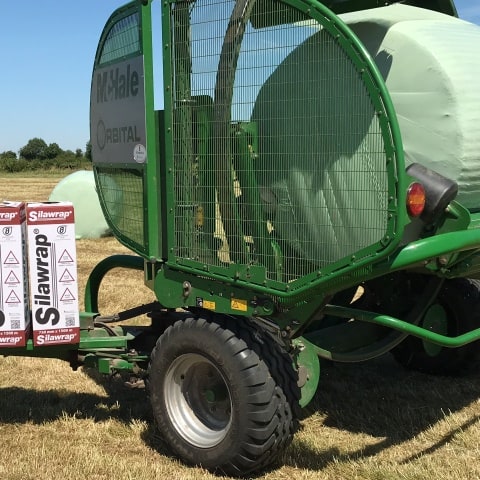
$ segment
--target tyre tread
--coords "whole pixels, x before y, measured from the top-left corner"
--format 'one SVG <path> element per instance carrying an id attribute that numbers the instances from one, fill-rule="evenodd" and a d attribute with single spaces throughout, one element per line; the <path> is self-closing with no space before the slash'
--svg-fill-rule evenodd
<path id="1" fill-rule="evenodd" d="M 300 391 L 297 385 L 296 373 L 289 355 L 268 333 L 261 331 L 257 325 L 248 319 L 212 315 L 212 317 L 190 317 L 176 322 L 165 330 L 151 353 L 150 362 L 150 374 L 146 381 L 154 409 L 155 396 L 152 392 L 156 386 L 151 384 L 152 373 L 165 349 L 188 331 L 194 333 L 204 329 L 218 338 L 228 350 L 233 358 L 238 358 L 240 376 L 238 380 L 246 391 L 248 431 L 228 457 L 217 464 L 203 464 L 204 467 L 230 475 L 237 476 L 266 468 L 281 454 L 290 443 L 299 424 L 298 419 Z M 175 440 L 168 437 L 168 444 L 180 458 L 188 463 L 197 463 L 186 455 Z"/>

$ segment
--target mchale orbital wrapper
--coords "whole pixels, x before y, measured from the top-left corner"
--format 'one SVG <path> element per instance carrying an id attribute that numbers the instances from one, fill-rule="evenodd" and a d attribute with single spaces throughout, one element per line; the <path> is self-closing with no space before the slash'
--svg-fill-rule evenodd
<path id="1" fill-rule="evenodd" d="M 151 0 L 131 2 L 112 14 L 102 34 L 95 59 L 91 95 L 91 137 L 94 174 L 102 209 L 114 236 L 134 254 L 108 257 L 92 270 L 85 292 L 85 312 L 80 313 L 80 342 L 61 345 L 4 348 L 6 355 L 54 356 L 107 373 L 129 371 L 145 378 L 156 424 L 169 447 L 184 461 L 235 476 L 268 467 L 289 445 L 302 410 L 317 392 L 321 358 L 341 362 L 362 362 L 391 352 L 401 366 L 446 375 L 464 371 L 478 352 L 480 333 L 480 96 L 479 27 L 459 19 L 451 0 L 388 2 L 373 0 L 168 0 L 152 12 Z M 119 313 L 98 312 L 99 291 L 103 276 L 116 266 L 141 270 L 155 301 Z M 150 316 L 152 325 L 132 328 L 120 325 L 122 320 L 143 314 Z M 154 107 L 154 71 L 164 73 L 155 78 L 155 86 L 163 89 L 163 110 Z M 162 29 L 161 46 L 152 47 L 152 29 Z"/>

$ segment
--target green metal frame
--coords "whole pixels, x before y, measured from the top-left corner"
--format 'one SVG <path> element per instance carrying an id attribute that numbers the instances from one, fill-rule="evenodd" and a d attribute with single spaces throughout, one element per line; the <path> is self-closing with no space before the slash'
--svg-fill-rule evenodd
<path id="1" fill-rule="evenodd" d="M 121 232 L 113 221 L 110 221 L 107 208 L 100 187 L 99 192 L 100 203 L 110 227 L 119 241 L 138 254 L 149 256 L 158 256 L 162 249 L 160 229 L 162 214 L 162 203 L 159 174 L 160 150 L 158 130 L 157 114 L 154 109 L 154 94 L 152 28 L 151 0 L 144 2 L 132 1 L 114 12 L 107 22 L 100 38 L 95 58 L 95 67 L 99 64 L 104 43 L 111 28 L 122 19 L 134 13 L 139 13 L 140 19 L 140 29 L 141 51 L 144 61 L 144 89 L 146 137 L 146 149 L 148 153 L 148 160 L 144 166 L 133 163 L 102 163 L 102 172 L 114 172 L 124 169 L 131 172 L 135 172 L 142 177 L 144 186 L 143 197 L 143 230 L 144 245 L 139 244 Z M 97 186 L 100 186 L 99 173 L 94 161 L 94 170 Z M 109 63 L 114 64 L 120 61 L 117 59 Z M 119 60 L 125 60 L 130 57 L 126 56 Z"/>
<path id="2" fill-rule="evenodd" d="M 173 131 L 173 94 L 172 73 L 175 69 L 173 57 L 171 11 L 172 1 L 163 3 L 163 25 L 165 108 L 165 161 L 162 165 L 165 181 L 162 188 L 164 195 L 166 239 L 163 258 L 167 261 L 158 264 L 153 288 L 161 302 L 168 307 L 182 306 L 188 308 L 206 304 L 213 307 L 216 312 L 240 315 L 268 315 L 273 311 L 271 298 L 290 308 L 290 315 L 275 317 L 281 326 L 289 325 L 301 310 L 305 316 L 306 306 L 304 300 L 308 298 L 311 304 L 307 309 L 313 312 L 324 304 L 325 294 L 343 289 L 394 270 L 412 268 L 422 261 L 462 250 L 475 250 L 479 240 L 478 233 L 472 230 L 467 233 L 464 229 L 470 220 L 466 222 L 461 230 L 456 224 L 449 234 L 421 239 L 407 246 L 401 246 L 403 228 L 409 221 L 404 207 L 407 181 L 404 165 L 401 137 L 393 106 L 381 75 L 362 44 L 344 23 L 322 4 L 313 0 L 287 0 L 283 2 L 316 20 L 337 39 L 355 64 L 370 92 L 380 119 L 385 141 L 389 173 L 388 177 L 390 197 L 388 232 L 382 242 L 355 255 L 287 284 L 273 280 L 265 280 L 263 271 L 254 266 L 232 265 L 228 267 L 216 267 L 185 258 L 178 258 L 174 253 L 174 220 L 175 208 L 173 186 L 174 166 L 172 162 L 174 150 Z M 431 273 L 448 276 L 447 269 L 440 270 L 432 266 Z M 231 307 L 239 298 L 246 307 L 239 310 Z M 240 153 L 248 163 L 248 151 Z M 190 286 L 186 291 L 183 286 L 186 281 Z M 246 125 L 246 131 L 255 127 Z"/>
<path id="3" fill-rule="evenodd" d="M 480 213 L 471 213 L 455 202 L 451 203 L 437 230 L 410 243 L 403 239 L 404 228 L 409 222 L 404 205 L 408 178 L 405 173 L 401 138 L 393 106 L 381 75 L 361 43 L 342 21 L 324 5 L 314 0 L 283 0 L 284 4 L 315 20 L 337 40 L 360 73 L 374 103 L 385 142 L 390 200 L 387 234 L 379 243 L 290 283 L 282 282 L 281 276 L 265 281 L 264 268 L 278 274 L 282 260 L 280 253 L 265 267 L 248 266 L 238 262 L 228 267 L 205 266 L 200 262 L 175 255 L 174 155 L 174 88 L 190 89 L 188 79 L 174 86 L 172 72 L 183 68 L 181 64 L 174 65 L 171 32 L 182 35 L 172 24 L 171 10 L 172 0 L 162 3 L 165 112 L 155 112 L 153 105 L 153 66 L 151 0 L 142 2 L 134 1 L 119 9 L 110 17 L 100 41 L 96 62 L 109 29 L 118 20 L 134 12 L 140 12 L 142 47 L 144 58 L 147 151 L 149 161 L 142 168 L 131 164 L 102 164 L 104 168 L 136 170 L 141 174 L 145 185 L 144 205 L 145 245 L 139 246 L 112 227 L 118 239 L 141 256 L 115 255 L 102 260 L 91 272 L 85 290 L 85 312 L 81 313 L 81 336 L 79 345 L 36 347 L 30 339 L 25 347 L 8 349 L 4 354 L 13 355 L 59 358 L 71 362 L 72 366 L 82 363 L 107 374 L 115 370 L 134 371 L 148 362 L 148 354 L 130 352 L 133 337 L 128 328 L 114 327 L 115 335 L 110 335 L 107 329 L 95 327 L 95 319 L 99 317 L 98 296 L 103 277 L 113 269 L 120 267 L 144 272 L 146 284 L 155 292 L 162 307 L 184 307 L 193 311 L 210 310 L 223 314 L 254 317 L 259 322 L 269 323 L 291 348 L 291 354 L 298 371 L 302 391 L 301 406 L 306 406 L 316 391 L 320 374 L 319 357 L 343 361 L 362 361 L 385 352 L 408 335 L 419 337 L 432 352 L 437 352 L 431 344 L 449 348 L 456 348 L 480 339 L 480 328 L 453 338 L 431 330 L 437 318 L 428 319 L 426 329 L 417 325 L 437 296 L 442 279 L 463 276 L 480 277 Z M 394 316 L 347 307 L 328 304 L 333 293 L 392 272 L 410 269 L 439 278 L 426 288 L 418 305 L 405 321 Z M 251 149 L 256 150 L 256 124 L 238 123 L 231 135 L 231 145 L 234 161 L 248 166 L 240 182 L 249 187 L 247 204 L 259 204 L 253 169 Z M 305 328 L 319 310 L 326 316 L 356 321 L 356 325 L 373 325 L 372 330 L 350 328 L 346 321 L 339 329 L 345 326 L 344 350 L 324 347 L 321 340 L 330 341 L 322 330 L 305 333 Z M 190 116 L 185 116 L 185 126 L 195 118 L 204 125 L 199 148 L 206 150 L 209 136 L 208 125 L 212 111 L 208 98 L 197 97 Z M 336 12 L 358 8 L 358 1 L 332 1 L 329 5 Z M 352 339 L 358 332 L 372 342 L 368 348 L 361 347 L 356 350 Z M 450 0 L 429 2 L 447 13 L 457 14 Z M 249 212 L 257 228 L 262 220 L 256 212 Z M 179 2 L 187 17 L 192 2 Z M 376 327 L 388 327 L 390 334 L 382 336 Z M 265 251 L 275 246 L 260 242 L 258 248 Z M 363 8 L 377 5 L 377 0 L 362 3 Z M 208 185 L 210 178 L 201 179 Z M 338 339 L 338 331 L 331 339 Z"/>
<path id="4" fill-rule="evenodd" d="M 169 35 L 172 30 L 170 10 L 172 2 L 163 2 L 164 62 L 165 116 L 165 182 L 162 188 L 165 192 L 165 227 L 167 232 L 166 261 L 160 268 L 156 292 L 163 304 L 163 296 L 167 290 L 175 289 L 175 285 L 168 285 L 166 270 L 176 270 L 184 273 L 186 279 L 191 282 L 200 277 L 231 284 L 249 291 L 254 295 L 271 295 L 281 298 L 283 302 L 292 304 L 307 293 L 316 294 L 321 290 L 327 288 L 333 276 L 337 277 L 341 274 L 367 278 L 370 274 L 372 263 L 380 262 L 394 252 L 400 242 L 404 225 L 409 221 L 404 208 L 406 191 L 402 142 L 394 109 L 383 80 L 371 58 L 361 43 L 344 23 L 323 5 L 315 1 L 299 0 L 289 0 L 284 3 L 312 18 L 322 25 L 339 43 L 354 63 L 370 94 L 379 118 L 385 144 L 387 161 L 389 198 L 390 204 L 388 209 L 387 232 L 382 241 L 351 256 L 287 284 L 267 279 L 261 269 L 236 263 L 228 267 L 217 267 L 185 258 L 179 258 L 174 253 L 175 240 L 174 233 L 174 214 L 176 206 L 174 202 L 173 179 L 174 166 L 172 162 L 174 150 L 172 134 L 174 127 L 172 113 L 174 108 L 172 79 L 173 59 L 172 40 Z M 191 302 L 186 303 L 193 306 Z"/>
<path id="5" fill-rule="evenodd" d="M 98 303 L 98 296 L 101 283 L 105 275 L 113 269 L 116 268 L 125 268 L 144 271 L 144 265 L 145 263 L 142 257 L 130 255 L 115 255 L 106 258 L 96 265 L 90 274 L 86 284 L 85 290 L 84 303 L 86 312 L 99 312 Z"/>
<path id="6" fill-rule="evenodd" d="M 373 323 L 412 335 L 426 341 L 448 348 L 457 348 L 480 339 L 480 328 L 455 337 L 449 337 L 404 321 L 400 320 L 388 315 L 383 315 L 351 308 L 327 305 L 324 310 L 325 314 L 345 318 L 351 318 L 365 322 Z"/>
<path id="7" fill-rule="evenodd" d="M 155 152 L 156 161 L 148 163 L 145 171 L 146 193 L 145 221 L 148 226 L 148 252 L 140 252 L 140 257 L 116 256 L 104 260 L 93 270 L 86 287 L 85 298 L 86 311 L 98 312 L 98 290 L 105 274 L 118 266 L 145 271 L 145 281 L 155 293 L 162 306 L 169 308 L 183 307 L 194 311 L 213 310 L 217 313 L 271 320 L 281 335 L 292 346 L 291 355 L 298 370 L 302 393 L 300 404 L 305 407 L 316 391 L 320 373 L 318 357 L 338 359 L 342 361 L 360 361 L 385 352 L 408 335 L 413 335 L 427 342 L 444 347 L 454 348 L 480 339 L 480 329 L 452 338 L 416 325 L 436 296 L 442 278 L 480 272 L 480 215 L 470 214 L 459 205 L 452 203 L 442 225 L 438 225 L 436 234 L 404 245 L 404 227 L 410 222 L 404 207 L 408 177 L 405 172 L 401 137 L 394 109 L 382 77 L 362 44 L 342 21 L 325 6 L 314 0 L 284 0 L 284 4 L 314 19 L 336 39 L 360 73 L 374 103 L 383 135 L 388 173 L 389 206 L 386 236 L 377 244 L 290 283 L 283 283 L 280 275 L 267 281 L 261 268 L 238 261 L 229 267 L 208 266 L 188 258 L 181 258 L 175 254 L 175 186 L 174 103 L 175 89 L 185 90 L 185 99 L 195 104 L 183 121 L 185 129 L 194 118 L 205 126 L 199 148 L 207 148 L 209 119 L 212 113 L 208 99 L 189 97 L 189 71 L 182 63 L 189 59 L 175 60 L 171 32 L 178 38 L 185 34 L 172 24 L 171 6 L 177 2 L 170 0 L 162 4 L 165 112 L 153 112 L 153 98 L 146 98 L 147 111 L 148 149 Z M 328 304 L 331 294 L 392 271 L 416 268 L 440 278 L 424 291 L 421 304 L 406 321 L 388 315 Z M 300 336 L 318 310 L 328 316 L 354 320 L 363 325 L 372 324 L 372 346 L 340 354 L 322 347 L 315 335 L 322 335 L 321 331 Z M 113 369 L 134 370 L 136 362 L 146 362 L 146 356 L 129 357 L 127 350 L 129 341 L 128 333 L 112 338 L 94 330 L 89 333 L 83 332 L 80 348 L 85 355 L 84 362 L 107 374 Z M 234 161 L 247 165 L 252 164 L 251 145 L 255 149 L 256 127 L 254 123 L 238 124 L 231 143 Z M 330 6 L 337 12 L 358 7 L 358 2 L 333 2 Z M 255 196 L 255 179 L 246 172 L 240 183 L 251 187 L 248 193 Z M 143 27 L 149 38 L 150 10 L 148 6 L 142 8 Z M 456 14 L 452 3 L 448 0 L 435 4 L 447 13 Z M 118 348 L 116 358 L 103 358 L 101 348 Z M 149 92 L 152 78 L 151 63 L 147 61 L 145 74 Z M 266 268 L 272 272 L 279 272 L 280 254 Z M 388 327 L 391 333 L 379 339 L 377 327 Z M 178 2 L 187 17 L 192 2 Z M 376 6 L 376 0 L 362 3 L 362 7 Z M 145 43 L 145 54 L 151 59 L 152 52 Z M 193 203 L 189 190 L 185 198 L 186 203 Z M 273 246 L 259 243 L 258 248 L 266 250 Z M 93 322 L 94 313 L 86 314 L 87 322 Z M 251 199 L 246 203 L 259 204 L 257 197 Z M 193 153 L 186 149 L 184 157 L 188 158 Z M 368 338 L 368 328 L 360 333 Z M 173 79 L 174 71 L 182 77 Z M 156 132 L 161 132 L 161 146 Z M 202 178 L 207 185 L 210 178 Z"/>

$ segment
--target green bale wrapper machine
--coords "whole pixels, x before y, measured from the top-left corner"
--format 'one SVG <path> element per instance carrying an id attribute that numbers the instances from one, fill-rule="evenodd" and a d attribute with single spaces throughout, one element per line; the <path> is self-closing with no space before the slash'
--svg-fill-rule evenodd
<path id="1" fill-rule="evenodd" d="M 480 95 L 475 86 L 480 69 L 474 62 L 480 42 L 480 28 L 456 18 L 456 9 L 450 0 L 383 2 L 375 0 L 214 0 L 163 1 L 153 16 L 151 0 L 131 2 L 112 14 L 102 34 L 94 63 L 91 100 L 91 142 L 96 185 L 105 216 L 115 236 L 136 255 L 107 257 L 91 273 L 86 290 L 80 344 L 53 351 L 31 347 L 12 353 L 59 357 L 106 372 L 133 371 L 146 378 L 155 420 L 168 445 L 184 461 L 238 476 L 270 465 L 291 442 L 301 409 L 309 403 L 318 388 L 321 358 L 345 363 L 366 361 L 391 351 L 402 366 L 433 373 L 450 374 L 463 371 L 474 358 L 480 337 L 480 134 Z M 103 276 L 117 266 L 142 270 L 156 301 L 111 315 L 97 312 L 99 290 Z M 162 65 L 164 109 L 154 108 L 154 60 Z M 142 313 L 151 316 L 151 326 L 133 328 L 107 325 Z M 152 31 L 162 29 L 161 45 L 153 48 Z"/>

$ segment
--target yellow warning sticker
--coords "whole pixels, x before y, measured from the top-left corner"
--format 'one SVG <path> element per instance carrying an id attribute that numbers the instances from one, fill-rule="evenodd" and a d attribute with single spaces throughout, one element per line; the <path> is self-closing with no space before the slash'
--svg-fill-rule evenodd
<path id="1" fill-rule="evenodd" d="M 213 301 L 203 300 L 203 307 L 207 309 L 214 310 L 215 310 L 216 306 L 216 303 Z"/>
<path id="2" fill-rule="evenodd" d="M 231 309 L 245 312 L 247 311 L 247 300 L 241 299 L 232 298 L 231 301 Z"/>

